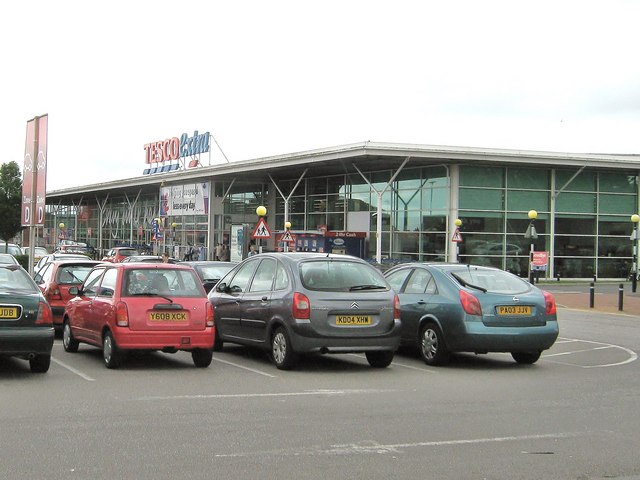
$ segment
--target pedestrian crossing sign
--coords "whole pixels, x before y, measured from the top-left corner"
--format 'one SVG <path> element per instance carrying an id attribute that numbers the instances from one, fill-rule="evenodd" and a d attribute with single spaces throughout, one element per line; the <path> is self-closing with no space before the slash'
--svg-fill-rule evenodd
<path id="1" fill-rule="evenodd" d="M 256 239 L 266 239 L 271 237 L 271 233 L 267 224 L 263 217 L 261 217 L 255 227 L 252 234 L 251 233 L 251 238 Z"/>
<path id="2" fill-rule="evenodd" d="M 462 242 L 462 237 L 459 229 L 457 228 L 456 228 L 453 234 L 452 238 L 452 242 L 458 242 L 456 243 Z"/>
<path id="3" fill-rule="evenodd" d="M 293 243 L 295 242 L 295 238 L 294 237 L 288 229 L 282 236 L 281 239 L 282 242 Z"/>

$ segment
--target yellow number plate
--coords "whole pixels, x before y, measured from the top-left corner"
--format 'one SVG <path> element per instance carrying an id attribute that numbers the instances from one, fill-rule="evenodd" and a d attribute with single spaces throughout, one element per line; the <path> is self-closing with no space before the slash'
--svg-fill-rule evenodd
<path id="1" fill-rule="evenodd" d="M 372 316 L 348 315 L 338 315 L 336 318 L 336 325 L 370 325 L 372 322 Z"/>
<path id="2" fill-rule="evenodd" d="M 18 309 L 15 307 L 0 307 L 0 318 L 3 319 L 17 319 L 18 317 Z"/>
<path id="3" fill-rule="evenodd" d="M 515 315 L 530 316 L 532 313 L 532 306 L 512 305 L 514 306 L 498 306 L 497 311 L 498 315 Z"/>
<path id="4" fill-rule="evenodd" d="M 188 312 L 149 312 L 149 320 L 153 322 L 188 322 L 189 318 Z"/>

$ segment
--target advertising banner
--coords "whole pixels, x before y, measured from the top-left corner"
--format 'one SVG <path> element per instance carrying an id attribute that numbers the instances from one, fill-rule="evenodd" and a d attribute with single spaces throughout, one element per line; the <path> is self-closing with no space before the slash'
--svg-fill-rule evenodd
<path id="1" fill-rule="evenodd" d="M 21 216 L 21 226 L 44 225 L 44 217 L 46 197 L 47 144 L 48 115 L 32 118 L 27 123 L 25 150 L 23 169 L 23 182 Z"/>
<path id="2" fill-rule="evenodd" d="M 160 210 L 159 215 L 163 217 L 169 216 L 192 215 L 208 215 L 210 182 L 201 182 L 201 183 L 178 185 L 174 185 L 160 188 Z"/>

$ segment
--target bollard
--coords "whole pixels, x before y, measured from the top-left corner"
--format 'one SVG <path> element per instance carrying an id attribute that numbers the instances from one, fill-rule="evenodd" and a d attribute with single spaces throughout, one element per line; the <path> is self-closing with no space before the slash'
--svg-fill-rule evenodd
<path id="1" fill-rule="evenodd" d="M 619 293 L 618 298 L 618 309 L 619 311 L 623 311 L 623 300 L 624 290 L 624 286 L 621 282 L 621 284 L 619 284 L 619 288 L 618 293 Z"/>
<path id="2" fill-rule="evenodd" d="M 590 284 L 589 294 L 590 292 L 589 302 L 589 306 L 590 308 L 594 308 L 594 303 L 595 297 L 594 299 L 595 293 L 595 289 L 594 284 L 592 281 Z"/>
<path id="3" fill-rule="evenodd" d="M 561 277 L 559 273 L 557 273 L 556 275 L 556 279 L 559 283 L 561 278 Z"/>

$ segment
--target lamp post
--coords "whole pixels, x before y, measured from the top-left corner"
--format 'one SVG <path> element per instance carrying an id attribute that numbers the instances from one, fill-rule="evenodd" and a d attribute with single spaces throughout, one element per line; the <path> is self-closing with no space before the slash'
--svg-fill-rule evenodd
<path id="1" fill-rule="evenodd" d="M 454 221 L 454 226 L 455 224 L 456 228 L 454 235 L 453 240 L 455 243 L 455 262 L 459 262 L 459 244 L 462 240 L 459 229 L 461 227 L 462 223 L 461 219 L 457 218 Z"/>
<path id="2" fill-rule="evenodd" d="M 630 219 L 633 224 L 633 231 L 631 236 L 632 244 L 632 255 L 633 255 L 631 272 L 632 292 L 636 293 L 637 285 L 638 268 L 637 261 L 637 251 L 638 229 L 638 223 L 640 220 L 640 216 L 637 214 L 633 214 Z"/>
<path id="3" fill-rule="evenodd" d="M 261 205 L 256 208 L 256 214 L 261 218 L 267 215 L 267 208 Z M 258 238 L 258 253 L 262 253 L 262 242 L 260 238 Z"/>
<path id="4" fill-rule="evenodd" d="M 285 231 L 285 232 L 289 233 L 291 226 L 291 222 L 287 221 L 284 223 Z M 288 242 L 284 242 L 284 251 L 287 252 L 289 251 L 289 242 L 287 241 Z"/>
<path id="5" fill-rule="evenodd" d="M 530 247 L 529 270 L 529 280 L 532 285 L 534 282 L 534 272 L 532 264 L 533 262 L 533 255 L 535 248 L 535 240 L 538 236 L 534 224 L 535 220 L 538 214 L 536 210 L 530 210 L 528 213 L 528 217 L 530 221 L 529 225 L 526 231 L 524 237 L 531 240 Z"/>

